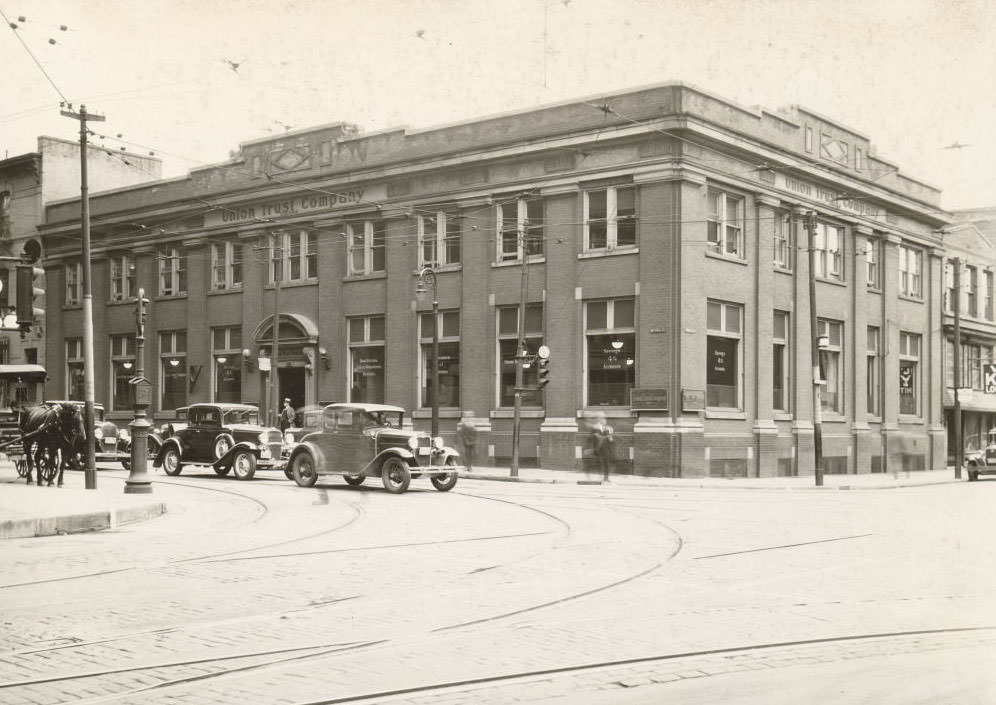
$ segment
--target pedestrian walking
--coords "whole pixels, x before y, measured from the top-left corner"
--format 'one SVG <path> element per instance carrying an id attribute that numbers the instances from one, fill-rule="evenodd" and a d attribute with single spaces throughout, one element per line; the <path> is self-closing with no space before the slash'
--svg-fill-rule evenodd
<path id="1" fill-rule="evenodd" d="M 615 441 L 613 428 L 607 424 L 607 419 L 605 413 L 599 412 L 596 417 L 596 421 L 592 428 L 592 445 L 594 455 L 599 462 L 603 476 L 603 481 L 608 481 L 614 464 L 614 449 Z"/>
<path id="2" fill-rule="evenodd" d="M 285 431 L 294 424 L 296 413 L 291 404 L 290 398 L 285 398 L 283 407 L 281 410 L 279 420 L 279 427 L 281 431 Z"/>
<path id="3" fill-rule="evenodd" d="M 457 440 L 461 447 L 465 465 L 468 471 L 472 471 L 476 453 L 477 429 L 473 422 L 474 411 L 465 411 L 463 417 L 459 423 L 457 429 Z"/>

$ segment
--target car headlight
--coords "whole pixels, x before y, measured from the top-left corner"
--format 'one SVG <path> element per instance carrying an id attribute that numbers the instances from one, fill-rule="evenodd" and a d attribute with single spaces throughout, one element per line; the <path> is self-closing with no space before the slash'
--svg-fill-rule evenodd
<path id="1" fill-rule="evenodd" d="M 437 450 L 442 450 L 444 447 L 444 441 L 442 437 L 438 436 L 433 439 L 433 447 Z"/>
<path id="2" fill-rule="evenodd" d="M 410 436 L 407 442 L 409 449 L 413 450 L 417 450 L 418 446 L 418 438 L 415 436 Z"/>
<path id="3" fill-rule="evenodd" d="M 258 434 L 257 440 L 260 445 L 267 445 L 268 439 L 267 432 L 263 431 Z"/>
<path id="4" fill-rule="evenodd" d="M 98 427 L 98 428 L 95 429 L 94 434 L 95 439 L 100 440 L 102 440 L 104 435 L 102 429 Z"/>
<path id="5" fill-rule="evenodd" d="M 284 442 L 288 444 L 292 444 L 296 441 L 293 433 L 289 431 L 284 433 Z"/>
<path id="6" fill-rule="evenodd" d="M 130 434 L 127 428 L 121 427 L 118 433 L 118 438 L 126 442 L 130 440 Z"/>

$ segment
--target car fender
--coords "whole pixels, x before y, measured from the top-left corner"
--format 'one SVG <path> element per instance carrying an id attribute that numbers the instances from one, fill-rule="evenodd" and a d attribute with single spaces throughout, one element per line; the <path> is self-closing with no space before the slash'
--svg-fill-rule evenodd
<path id="1" fill-rule="evenodd" d="M 389 457 L 399 457 L 405 460 L 408 465 L 412 465 L 416 455 L 409 449 L 400 447 L 391 447 L 383 450 L 377 455 L 363 468 L 361 472 L 366 472 L 372 468 L 379 469 L 382 463 Z"/>
<path id="2" fill-rule="evenodd" d="M 241 441 L 232 446 L 227 453 L 213 463 L 211 467 L 220 468 L 231 467 L 233 458 L 238 452 L 248 451 L 254 454 L 258 460 L 260 453 L 258 445 L 244 441 Z"/>
<path id="3" fill-rule="evenodd" d="M 169 447 L 176 447 L 181 459 L 183 458 L 185 449 L 179 441 L 175 438 L 170 438 L 163 442 L 159 449 L 153 462 L 153 467 L 161 467 L 163 462 L 163 458 L 166 451 Z"/>
<path id="4" fill-rule="evenodd" d="M 326 466 L 325 459 L 325 455 L 318 445 L 307 440 L 302 440 L 295 444 L 286 460 L 288 468 L 295 458 L 302 453 L 306 452 L 310 454 L 314 460 L 316 469 L 319 473 Z"/>

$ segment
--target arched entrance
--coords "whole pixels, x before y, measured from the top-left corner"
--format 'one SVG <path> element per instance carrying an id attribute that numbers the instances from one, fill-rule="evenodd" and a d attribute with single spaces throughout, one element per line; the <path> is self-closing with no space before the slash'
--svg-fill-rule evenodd
<path id="1" fill-rule="evenodd" d="M 273 315 L 266 318 L 254 329 L 253 340 L 258 350 L 260 377 L 260 398 L 267 422 L 275 426 L 283 398 L 290 398 L 295 409 L 316 403 L 315 367 L 318 338 L 318 329 L 309 318 L 300 314 L 280 313 L 276 341 L 274 337 Z"/>

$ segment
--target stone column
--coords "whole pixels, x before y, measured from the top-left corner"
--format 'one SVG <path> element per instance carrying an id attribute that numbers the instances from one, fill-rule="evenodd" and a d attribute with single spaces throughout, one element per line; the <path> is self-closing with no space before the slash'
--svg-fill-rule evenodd
<path id="1" fill-rule="evenodd" d="M 893 323 L 896 319 L 899 278 L 899 248 L 901 237 L 889 233 L 882 241 L 882 280 L 883 294 L 882 339 L 883 363 L 882 435 L 883 439 L 882 468 L 883 472 L 897 472 L 902 469 L 903 447 L 898 421 L 899 415 L 898 377 L 899 371 L 899 328 Z"/>
<path id="2" fill-rule="evenodd" d="M 945 253 L 942 248 L 932 248 L 929 252 L 929 265 L 925 267 L 924 291 L 927 301 L 929 323 L 924 338 L 921 363 L 923 372 L 925 397 L 924 404 L 929 446 L 927 469 L 945 469 L 947 464 L 947 434 L 944 422 L 943 397 L 945 386 L 945 378 L 943 362 L 943 347 L 945 343 L 945 335 L 942 327 L 944 282 L 943 267 Z"/>
<path id="3" fill-rule="evenodd" d="M 753 311 L 754 349 L 752 357 L 755 368 L 753 391 L 755 395 L 755 418 L 752 430 L 754 436 L 755 466 L 747 471 L 757 477 L 774 476 L 778 474 L 777 445 L 777 428 L 774 421 L 772 393 L 773 385 L 773 371 L 771 361 L 773 325 L 774 269 L 772 257 L 776 216 L 779 200 L 765 194 L 758 194 L 755 198 L 757 214 L 757 239 L 750 256 L 756 272 Z"/>
<path id="4" fill-rule="evenodd" d="M 852 294 L 851 329 L 848 333 L 849 339 L 853 341 L 853 383 L 848 395 L 851 400 L 852 418 L 852 450 L 849 471 L 856 474 L 869 473 L 871 469 L 871 457 L 876 449 L 876 444 L 871 443 L 867 398 L 868 383 L 867 374 L 867 350 L 868 306 L 879 297 L 869 294 L 866 283 L 866 253 L 869 247 L 875 247 L 877 242 L 871 228 L 858 224 L 854 229 L 853 285 Z"/>
<path id="5" fill-rule="evenodd" d="M 809 265 L 808 248 L 808 234 L 804 226 L 808 209 L 797 205 L 792 211 L 790 225 L 794 246 L 794 302 L 791 333 L 792 337 L 791 347 L 794 355 L 793 401 L 794 417 L 792 429 L 794 437 L 795 459 L 794 473 L 800 475 L 812 475 L 815 471 L 815 459 L 813 411 L 813 369 L 811 351 L 814 336 L 810 330 L 810 311 L 809 280 L 812 275 Z"/>

